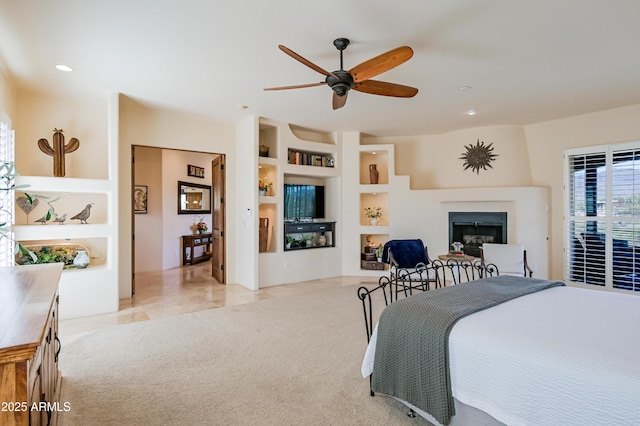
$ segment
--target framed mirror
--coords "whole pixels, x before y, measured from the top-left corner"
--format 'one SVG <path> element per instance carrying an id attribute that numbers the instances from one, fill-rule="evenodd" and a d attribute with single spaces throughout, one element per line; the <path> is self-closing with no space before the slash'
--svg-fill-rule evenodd
<path id="1" fill-rule="evenodd" d="M 194 214 L 211 213 L 211 186 L 179 181 L 178 182 L 178 214 Z"/>

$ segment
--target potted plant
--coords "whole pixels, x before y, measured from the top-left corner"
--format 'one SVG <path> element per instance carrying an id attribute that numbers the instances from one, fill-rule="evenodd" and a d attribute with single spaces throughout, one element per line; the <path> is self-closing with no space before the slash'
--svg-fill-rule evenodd
<path id="1" fill-rule="evenodd" d="M 197 234 L 203 234 L 207 232 L 208 231 L 208 227 L 205 221 L 203 216 L 199 217 L 197 222 L 194 224 L 195 228 Z"/>
<path id="2" fill-rule="evenodd" d="M 15 166 L 13 162 L 2 162 L 0 165 L 0 189 L 3 195 L 7 194 L 6 196 L 11 197 L 15 187 L 14 181 L 17 174 L 15 170 Z M 11 239 L 11 223 L 12 219 L 10 210 L 6 209 L 3 203 L 0 207 L 0 240 L 4 238 Z"/>
<path id="3" fill-rule="evenodd" d="M 272 182 L 267 179 L 266 176 L 263 176 L 259 178 L 259 183 L 258 188 L 260 197 L 261 196 L 265 196 L 272 186 Z"/>
<path id="4" fill-rule="evenodd" d="M 290 249 L 295 240 L 291 235 L 286 235 L 286 244 L 285 242 L 286 249 Z"/>
<path id="5" fill-rule="evenodd" d="M 381 244 L 379 244 L 375 252 L 375 256 L 376 256 L 378 262 L 382 262 L 383 250 L 383 245 Z"/>
<path id="6" fill-rule="evenodd" d="M 14 244 L 15 249 L 14 254 L 20 253 L 23 256 L 28 256 L 35 262 L 38 258 L 33 252 L 27 249 L 19 243 L 14 241 L 11 229 L 11 224 L 13 219 L 11 210 L 7 209 L 4 204 L 0 202 L 0 243 L 3 239 L 7 239 L 10 243 Z M 28 187 L 28 185 L 15 186 L 15 180 L 18 175 L 13 161 L 8 162 L 0 162 L 0 192 L 7 195 L 12 198 L 14 190 Z M 28 203 L 33 205 L 35 198 L 45 198 L 41 196 L 32 196 L 25 193 Z M 48 221 L 52 213 L 55 217 L 55 212 L 50 204 L 51 208 L 47 214 Z"/>
<path id="7" fill-rule="evenodd" d="M 300 247 L 305 247 L 311 246 L 311 237 L 303 233 L 299 241 Z"/>
<path id="8" fill-rule="evenodd" d="M 374 226 L 378 225 L 378 220 L 382 215 L 383 211 L 382 211 L 381 207 L 367 207 L 364 209 L 366 217 L 370 219 L 370 224 Z"/>

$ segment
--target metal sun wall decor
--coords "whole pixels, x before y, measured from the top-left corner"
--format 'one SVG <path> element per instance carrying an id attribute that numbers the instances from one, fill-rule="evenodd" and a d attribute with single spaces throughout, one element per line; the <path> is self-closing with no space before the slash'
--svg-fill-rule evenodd
<path id="1" fill-rule="evenodd" d="M 470 168 L 477 174 L 479 174 L 480 169 L 487 170 L 487 167 L 493 168 L 490 163 L 499 155 L 493 153 L 494 148 L 492 147 L 493 143 L 486 145 L 478 139 L 476 145 L 465 145 L 466 152 L 458 159 L 464 160 L 464 171 Z"/>

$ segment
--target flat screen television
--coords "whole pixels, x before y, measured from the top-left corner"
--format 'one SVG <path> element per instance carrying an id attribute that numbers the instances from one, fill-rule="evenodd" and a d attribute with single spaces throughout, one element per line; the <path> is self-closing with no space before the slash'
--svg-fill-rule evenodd
<path id="1" fill-rule="evenodd" d="M 318 218 L 324 218 L 325 214 L 324 209 L 325 193 L 324 186 L 301 184 L 284 184 L 284 218 L 287 222 L 301 219 Z"/>

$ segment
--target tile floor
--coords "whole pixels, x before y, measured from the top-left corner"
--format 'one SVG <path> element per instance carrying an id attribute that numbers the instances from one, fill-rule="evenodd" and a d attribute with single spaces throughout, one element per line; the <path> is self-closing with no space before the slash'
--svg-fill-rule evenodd
<path id="1" fill-rule="evenodd" d="M 195 265 L 182 267 L 160 272 L 136 273 L 136 293 L 132 298 L 120 300 L 120 308 L 118 312 L 87 317 L 63 320 L 59 322 L 60 338 L 63 344 L 83 335 L 105 327 L 134 322 L 151 320 L 174 315 L 253 302 L 266 299 L 307 294 L 329 288 L 364 283 L 377 283 L 377 278 L 369 277 L 338 277 L 269 287 L 253 291 L 236 284 L 222 285 L 211 277 L 211 265 L 207 262 Z"/>

